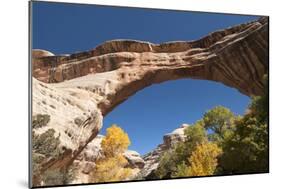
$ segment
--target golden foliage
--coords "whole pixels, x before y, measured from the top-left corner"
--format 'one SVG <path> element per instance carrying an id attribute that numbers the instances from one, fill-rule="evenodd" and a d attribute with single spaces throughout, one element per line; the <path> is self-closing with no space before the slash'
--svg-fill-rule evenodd
<path id="1" fill-rule="evenodd" d="M 125 180 L 130 176 L 132 171 L 131 170 L 130 168 L 125 168 L 123 167 L 127 164 L 127 160 L 122 156 L 124 155 L 118 155 L 114 157 L 106 158 L 102 159 L 97 162 L 96 165 L 94 172 L 92 174 L 92 181 L 95 182 L 111 182 Z"/>
<path id="2" fill-rule="evenodd" d="M 195 150 L 193 151 L 191 156 L 188 159 L 190 163 L 190 165 L 187 169 L 187 175 L 190 176 L 202 176 L 213 175 L 215 171 L 217 164 L 217 158 L 222 152 L 221 148 L 219 148 L 216 144 L 208 142 L 209 143 L 204 143 L 197 146 Z"/>
<path id="3" fill-rule="evenodd" d="M 116 125 L 112 125 L 112 127 L 108 128 L 106 135 L 103 139 L 101 145 L 104 153 L 104 157 L 100 159 L 96 163 L 95 168 L 91 174 L 91 182 L 109 182 L 120 181 L 128 179 L 132 173 L 132 169 L 129 168 L 125 168 L 128 162 L 123 155 L 123 152 L 127 149 L 130 144 L 130 141 L 128 136 L 121 128 Z"/>
<path id="4" fill-rule="evenodd" d="M 101 146 L 105 155 L 105 156 L 112 157 L 116 155 L 117 154 L 123 153 L 128 147 L 130 145 L 130 141 L 128 136 L 121 128 L 116 125 L 113 125 L 109 128 L 107 128 L 107 132 L 105 137 L 104 137 L 102 141 Z"/>

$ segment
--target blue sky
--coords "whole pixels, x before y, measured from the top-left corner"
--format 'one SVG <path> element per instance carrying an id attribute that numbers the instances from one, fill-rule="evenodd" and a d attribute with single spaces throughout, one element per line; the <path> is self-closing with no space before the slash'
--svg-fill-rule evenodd
<path id="1" fill-rule="evenodd" d="M 107 40 L 118 39 L 132 39 L 148 41 L 156 43 L 179 40 L 196 40 L 206 35 L 210 32 L 257 19 L 255 16 L 248 16 L 175 11 L 169 11 L 145 9 L 135 9 L 73 4 L 64 4 L 40 2 L 33 2 L 33 40 L 32 44 L 33 48 L 38 48 L 48 50 L 56 54 L 72 53 L 91 49 Z M 116 108 L 104 118 L 104 125 L 101 133 L 104 134 L 107 127 L 114 123 L 118 124 L 129 134 L 132 144 L 129 148 L 143 154 L 151 150 L 161 143 L 163 135 L 173 130 L 178 127 L 183 123 L 187 123 L 191 124 L 200 119 L 205 111 L 217 105 L 222 105 L 227 107 L 237 114 L 243 114 L 249 102 L 249 98 L 236 90 L 225 86 L 219 83 L 209 81 L 185 79 L 183 80 L 171 81 L 150 86 L 139 92 L 120 105 Z"/>

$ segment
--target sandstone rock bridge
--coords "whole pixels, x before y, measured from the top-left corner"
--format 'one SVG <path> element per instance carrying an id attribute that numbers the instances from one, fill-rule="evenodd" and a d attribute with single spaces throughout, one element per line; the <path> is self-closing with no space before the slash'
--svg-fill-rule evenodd
<path id="1" fill-rule="evenodd" d="M 55 55 L 47 51 L 36 49 L 32 50 L 33 92 L 33 115 L 40 113 L 51 115 L 51 121 L 45 128 L 37 129 L 36 133 L 42 133 L 48 128 L 53 128 L 60 137 L 62 147 L 66 150 L 60 158 L 47 160 L 44 164 L 45 169 L 63 167 L 70 164 L 90 141 L 96 136 L 102 125 L 102 118 L 119 104 L 143 88 L 156 83 L 184 78 L 199 79 L 216 81 L 237 89 L 242 93 L 249 96 L 263 94 L 264 89 L 263 78 L 264 74 L 268 72 L 268 17 L 263 17 L 258 20 L 211 33 L 205 37 L 195 41 L 180 41 L 157 44 L 147 42 L 131 40 L 118 40 L 108 41 L 92 50 L 68 55 Z"/>

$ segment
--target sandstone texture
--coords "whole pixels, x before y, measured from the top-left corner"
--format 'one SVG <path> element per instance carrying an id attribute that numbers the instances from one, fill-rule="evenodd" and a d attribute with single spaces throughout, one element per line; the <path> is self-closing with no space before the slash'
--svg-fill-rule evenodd
<path id="1" fill-rule="evenodd" d="M 168 151 L 174 147 L 178 142 L 182 142 L 186 140 L 185 139 L 184 130 L 190 125 L 186 124 L 182 124 L 180 128 L 175 129 L 174 131 L 163 136 L 163 143 L 158 145 L 156 148 L 142 157 L 145 163 L 145 165 L 138 175 L 137 176 L 138 179 L 141 179 L 148 178 L 151 173 L 155 170 L 156 170 L 159 164 L 159 161 L 161 156 L 164 152 Z"/>
<path id="2" fill-rule="evenodd" d="M 128 167 L 132 168 L 136 168 L 141 169 L 143 168 L 145 164 L 144 160 L 143 160 L 138 152 L 130 150 L 127 150 L 124 154 L 124 156 L 127 160 L 129 162 Z"/>
<path id="3" fill-rule="evenodd" d="M 205 37 L 195 41 L 178 41 L 159 44 L 154 44 L 147 42 L 131 40 L 118 40 L 108 41 L 92 50 L 68 55 L 55 55 L 48 51 L 37 49 L 32 52 L 32 70 L 33 74 L 32 85 L 32 115 L 45 114 L 50 115 L 50 120 L 46 126 L 32 130 L 38 135 L 51 128 L 55 130 L 55 134 L 60 140 L 60 147 L 63 151 L 59 158 L 49 158 L 44 161 L 43 170 L 67 167 L 79 158 L 82 151 L 90 147 L 86 147 L 97 135 L 102 126 L 103 117 L 118 105 L 140 90 L 150 85 L 170 80 L 186 78 L 216 81 L 232 87 L 249 96 L 263 94 L 264 90 L 263 77 L 268 71 L 268 18 L 263 17 L 258 20 L 211 33 Z M 163 142 L 168 144 L 181 139 L 177 134 L 172 137 L 166 137 Z M 88 157 L 84 153 L 83 158 L 88 161 L 83 172 L 88 173 L 91 166 Z M 140 165 L 141 159 L 132 158 L 136 166 Z M 134 158 L 134 152 L 129 155 Z"/>
<path id="4" fill-rule="evenodd" d="M 184 124 L 179 128 L 177 129 L 172 132 L 165 135 L 164 135 L 163 139 L 164 143 L 164 147 L 165 146 L 170 149 L 170 148 L 174 147 L 174 145 L 178 142 L 183 142 L 185 140 L 184 129 L 189 126 L 188 124 Z"/>

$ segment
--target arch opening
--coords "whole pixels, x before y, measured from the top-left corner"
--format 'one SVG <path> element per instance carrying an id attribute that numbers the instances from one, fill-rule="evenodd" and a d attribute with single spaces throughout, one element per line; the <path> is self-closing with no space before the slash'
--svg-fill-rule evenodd
<path id="1" fill-rule="evenodd" d="M 223 106 L 230 109 L 235 115 L 243 115 L 251 99 L 237 90 L 217 82 L 204 80 L 190 79 L 177 79 L 179 80 L 166 81 L 160 84 L 154 84 L 139 91 L 117 106 L 109 113 L 104 117 L 103 126 L 100 132 L 101 136 L 106 134 L 106 129 L 115 123 L 127 132 L 130 138 L 131 142 L 130 150 L 137 151 L 139 154 L 144 155 L 156 148 L 158 145 L 163 143 L 163 137 L 176 129 L 181 127 L 182 124 L 192 124 L 201 118 L 206 111 L 218 106 Z"/>

